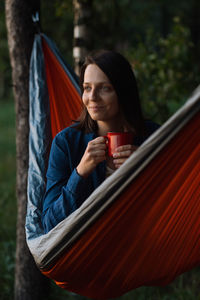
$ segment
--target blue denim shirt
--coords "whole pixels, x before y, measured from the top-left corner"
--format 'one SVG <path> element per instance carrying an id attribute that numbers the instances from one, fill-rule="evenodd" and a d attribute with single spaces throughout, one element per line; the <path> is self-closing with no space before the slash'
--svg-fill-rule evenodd
<path id="1" fill-rule="evenodd" d="M 43 208 L 42 221 L 45 232 L 49 231 L 79 207 L 100 184 L 105 180 L 106 172 L 106 165 L 105 161 L 99 164 L 93 172 L 86 178 L 81 177 L 77 172 L 76 169 L 86 149 L 88 142 L 96 138 L 95 133 L 83 133 L 72 126 L 67 128 L 66 128 L 56 135 L 52 143 L 49 159 L 47 174 L 47 178 L 46 191 L 43 204 Z M 144 140 L 158 128 L 158 125 L 152 122 L 148 121 L 146 123 L 147 131 L 147 135 L 143 136 L 138 136 L 134 138 L 134 145 L 140 146 Z"/>

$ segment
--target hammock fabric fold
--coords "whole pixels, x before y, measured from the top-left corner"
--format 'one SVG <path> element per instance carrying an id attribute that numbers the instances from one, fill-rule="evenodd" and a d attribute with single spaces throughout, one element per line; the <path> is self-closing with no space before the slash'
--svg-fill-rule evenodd
<path id="1" fill-rule="evenodd" d="M 48 90 L 50 97 L 51 126 L 52 135 L 53 137 L 62 129 L 67 126 L 80 115 L 80 109 L 81 105 L 80 92 L 74 86 L 68 75 L 63 67 L 59 62 L 56 57 L 43 38 L 42 48 L 44 53 L 45 65 L 46 77 Z"/>
<path id="2" fill-rule="evenodd" d="M 48 233 L 44 234 L 41 224 L 42 195 L 45 189 L 44 177 L 51 137 L 67 125 L 80 114 L 80 97 L 76 79 L 72 71 L 67 68 L 54 45 L 46 36 L 36 36 L 32 55 L 30 73 L 30 160 L 28 194 L 29 198 L 26 227 L 27 242 L 35 260 L 42 273 L 54 280 L 60 287 L 88 297 L 94 299 L 108 299 L 120 296 L 135 288 L 145 285 L 165 285 L 169 283 L 180 274 L 200 264 L 200 106 L 200 89 L 196 91 L 181 109 L 173 116 L 134 153 L 124 165 L 111 176 L 84 202 L 82 206 L 65 220 L 60 223 Z M 43 141 L 37 150 L 38 141 L 35 132 Z M 38 101 L 44 101 L 38 107 Z M 40 122 L 47 122 L 44 127 Z M 39 83 L 34 82 L 39 77 Z M 51 119 L 51 133 L 49 120 Z M 36 93 L 36 88 L 40 90 Z"/>

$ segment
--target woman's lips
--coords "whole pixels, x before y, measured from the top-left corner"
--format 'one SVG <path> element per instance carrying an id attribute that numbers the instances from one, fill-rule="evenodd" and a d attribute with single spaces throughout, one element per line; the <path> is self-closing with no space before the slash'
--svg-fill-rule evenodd
<path id="1" fill-rule="evenodd" d="M 104 108 L 101 106 L 96 106 L 94 107 L 89 107 L 90 110 L 95 111 L 102 110 Z"/>

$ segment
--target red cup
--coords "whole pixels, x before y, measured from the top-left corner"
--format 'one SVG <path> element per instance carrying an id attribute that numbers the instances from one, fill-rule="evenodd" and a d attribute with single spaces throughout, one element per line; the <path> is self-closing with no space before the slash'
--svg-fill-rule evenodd
<path id="1" fill-rule="evenodd" d="M 108 155 L 112 157 L 115 152 L 115 149 L 120 146 L 124 145 L 133 144 L 133 138 L 134 136 L 132 132 L 108 132 L 106 138 L 107 136 Z"/>

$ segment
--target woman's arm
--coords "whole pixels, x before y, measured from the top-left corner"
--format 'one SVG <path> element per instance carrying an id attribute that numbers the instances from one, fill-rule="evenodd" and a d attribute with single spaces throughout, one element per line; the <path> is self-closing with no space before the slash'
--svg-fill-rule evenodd
<path id="1" fill-rule="evenodd" d="M 44 228 L 45 232 L 47 232 L 57 225 L 61 221 L 79 207 L 81 203 L 85 200 L 84 196 L 88 196 L 83 192 L 87 180 L 79 175 L 76 170 L 73 166 L 72 156 L 69 155 L 69 149 L 66 141 L 63 136 L 59 134 L 55 138 L 52 143 L 49 159 L 47 174 L 46 192 L 44 197 L 43 208 L 42 221 Z"/>
<path id="2" fill-rule="evenodd" d="M 72 145 L 75 145 L 76 149 L 68 146 L 70 142 L 65 139 L 59 134 L 53 141 L 50 153 L 47 175 L 47 182 L 43 208 L 42 221 L 45 232 L 49 231 L 79 207 L 93 191 L 90 180 L 88 180 L 88 177 L 95 168 L 97 164 L 105 159 L 105 151 L 106 147 L 104 137 L 99 137 L 89 142 L 88 145 L 81 145 L 82 149 L 77 151 L 77 147 L 80 147 L 80 144 L 73 141 Z M 77 168 L 74 161 L 79 162 Z M 87 147 L 84 153 L 84 151 L 83 147 Z"/>

